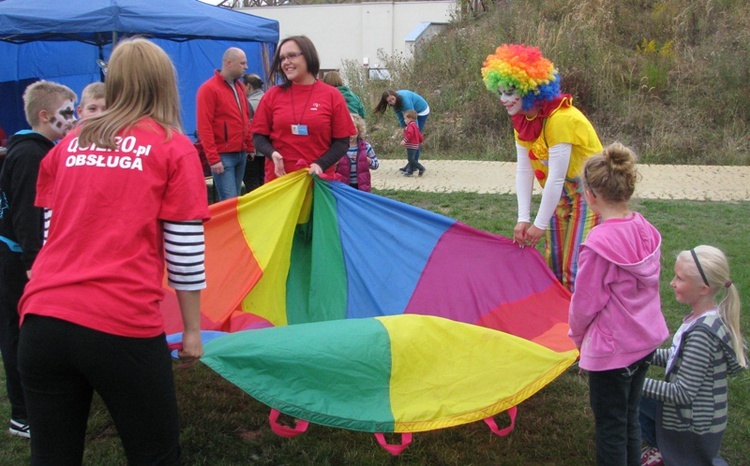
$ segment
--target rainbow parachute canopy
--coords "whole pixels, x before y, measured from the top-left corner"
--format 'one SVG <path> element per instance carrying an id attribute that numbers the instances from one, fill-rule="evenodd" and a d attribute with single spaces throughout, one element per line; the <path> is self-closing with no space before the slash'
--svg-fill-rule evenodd
<path id="1" fill-rule="evenodd" d="M 212 219 L 206 224 L 206 269 L 209 285 L 202 298 L 202 326 L 207 340 L 202 361 L 255 398 L 284 413 L 306 421 L 360 431 L 410 433 L 453 426 L 487 418 L 514 407 L 552 381 L 576 360 L 578 353 L 568 336 L 567 316 L 570 294 L 559 284 L 534 248 L 520 249 L 508 239 L 480 231 L 447 217 L 299 172 L 285 176 L 246 195 L 211 206 Z M 172 340 L 179 339 L 179 315 L 172 292 L 164 305 L 165 324 Z"/>
<path id="2" fill-rule="evenodd" d="M 484 83 L 490 91 L 497 92 L 499 87 L 515 89 L 523 99 L 523 110 L 529 110 L 538 101 L 551 100 L 560 94 L 560 77 L 552 62 L 544 57 L 538 48 L 514 44 L 505 44 L 498 47 L 494 54 L 488 55 L 481 70 Z"/>

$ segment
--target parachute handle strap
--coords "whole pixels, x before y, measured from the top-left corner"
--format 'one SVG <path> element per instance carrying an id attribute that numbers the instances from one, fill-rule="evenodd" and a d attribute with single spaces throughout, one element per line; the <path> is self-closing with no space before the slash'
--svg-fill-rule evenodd
<path id="1" fill-rule="evenodd" d="M 402 439 L 401 444 L 388 444 L 384 437 L 383 433 L 374 433 L 375 436 L 380 446 L 382 447 L 393 456 L 397 456 L 405 450 L 409 445 L 412 441 L 412 433 L 402 433 Z"/>
<path id="2" fill-rule="evenodd" d="M 172 343 L 168 343 L 168 349 L 170 352 L 170 356 L 175 360 L 179 359 L 178 352 L 183 350 L 183 345 L 182 341 Z"/>
<path id="3" fill-rule="evenodd" d="M 183 345 L 181 341 L 173 343 L 168 343 L 168 349 L 171 351 L 182 351 L 183 349 Z"/>
<path id="4" fill-rule="evenodd" d="M 278 423 L 279 411 L 275 409 L 271 409 L 269 417 L 269 421 L 271 429 L 274 433 L 282 437 L 288 438 L 292 438 L 305 432 L 309 426 L 309 422 L 304 420 L 298 419 L 296 421 L 296 426 L 293 428 L 282 425 Z"/>
<path id="5" fill-rule="evenodd" d="M 489 427 L 492 432 L 497 435 L 502 437 L 507 435 L 514 430 L 517 413 L 517 406 L 513 406 L 507 410 L 507 412 L 510 418 L 511 422 L 510 426 L 506 427 L 502 429 L 499 429 L 493 417 L 488 417 L 483 420 Z"/>

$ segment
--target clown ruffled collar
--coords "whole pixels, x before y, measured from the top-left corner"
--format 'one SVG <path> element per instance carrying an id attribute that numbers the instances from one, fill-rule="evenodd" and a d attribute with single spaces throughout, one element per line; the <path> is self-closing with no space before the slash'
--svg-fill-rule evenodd
<path id="1" fill-rule="evenodd" d="M 543 127 L 544 119 L 548 117 L 561 108 L 567 108 L 572 106 L 572 96 L 569 94 L 562 94 L 552 100 L 544 102 L 536 115 L 532 117 L 519 113 L 511 117 L 513 125 L 518 134 L 518 139 L 524 141 L 535 141 L 541 133 Z"/>

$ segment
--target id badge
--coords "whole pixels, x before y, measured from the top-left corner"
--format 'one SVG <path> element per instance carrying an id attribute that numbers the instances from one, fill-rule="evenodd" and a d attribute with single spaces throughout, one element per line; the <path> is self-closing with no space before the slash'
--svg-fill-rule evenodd
<path id="1" fill-rule="evenodd" d="M 291 130 L 292 134 L 296 135 L 307 136 L 308 134 L 308 129 L 307 125 L 291 125 Z"/>

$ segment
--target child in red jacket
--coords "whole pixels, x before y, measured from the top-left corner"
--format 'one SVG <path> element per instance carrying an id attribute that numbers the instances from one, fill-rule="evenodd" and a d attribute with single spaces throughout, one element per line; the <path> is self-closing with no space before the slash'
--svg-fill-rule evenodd
<path id="1" fill-rule="evenodd" d="M 400 144 L 406 147 L 407 151 L 408 164 L 403 176 L 411 177 L 416 169 L 420 178 L 424 174 L 426 170 L 424 166 L 419 163 L 416 159 L 416 155 L 424 138 L 420 131 L 416 122 L 417 118 L 417 113 L 413 110 L 408 110 L 404 112 L 404 119 L 406 123 L 404 130 L 404 137 Z"/>

